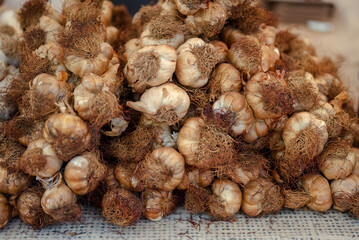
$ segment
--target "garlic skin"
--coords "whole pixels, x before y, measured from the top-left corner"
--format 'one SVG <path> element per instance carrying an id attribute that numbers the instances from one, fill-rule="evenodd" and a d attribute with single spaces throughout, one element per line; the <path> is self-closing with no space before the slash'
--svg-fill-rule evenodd
<path id="1" fill-rule="evenodd" d="M 218 59 L 218 64 L 227 62 L 227 58 L 228 52 L 229 51 L 228 47 L 225 43 L 221 41 L 215 40 L 210 42 L 215 48 L 216 56 L 217 54 L 219 61 Z"/>
<path id="2" fill-rule="evenodd" d="M 138 111 L 143 112 L 144 116 L 148 119 L 152 119 L 160 123 L 165 123 L 169 125 L 173 125 L 185 116 L 189 108 L 190 104 L 190 100 L 188 95 L 186 91 L 172 83 L 166 83 L 162 85 L 157 87 L 153 87 L 144 92 L 141 96 L 140 101 L 136 102 L 128 101 L 126 105 Z"/>
<path id="3" fill-rule="evenodd" d="M 67 161 L 77 154 L 82 152 L 89 147 L 91 140 L 91 134 L 88 126 L 82 119 L 77 116 L 69 114 L 60 113 L 51 116 L 45 123 L 45 126 L 43 130 L 43 135 L 46 141 L 51 143 L 57 154 L 59 158 L 63 161 Z"/>
<path id="4" fill-rule="evenodd" d="M 154 148 L 164 147 L 168 147 L 175 148 L 177 140 L 175 131 L 172 133 L 170 128 L 169 126 L 164 124 L 160 124 L 160 125 L 156 127 L 156 131 L 157 135 L 155 137 Z"/>
<path id="5" fill-rule="evenodd" d="M 78 219 L 82 213 L 82 209 L 76 204 L 77 198 L 75 194 L 71 190 L 64 182 L 60 173 L 56 183 L 45 191 L 41 199 L 41 205 L 44 212 L 48 214 L 58 221 L 66 221 L 68 216 L 71 219 Z"/>
<path id="6" fill-rule="evenodd" d="M 177 189 L 181 190 L 185 190 L 189 188 L 190 185 L 197 185 L 200 187 L 205 187 L 209 186 L 212 182 L 214 177 L 212 171 L 210 170 L 201 170 L 197 168 L 189 168 L 191 169 L 186 169 L 185 173 L 181 182 L 177 187 Z"/>
<path id="7" fill-rule="evenodd" d="M 284 199 L 280 192 L 280 188 L 269 180 L 265 179 L 260 179 L 253 181 L 249 182 L 243 189 L 243 197 L 241 209 L 245 214 L 252 217 L 261 216 L 267 214 L 274 213 L 280 210 L 284 203 Z"/>
<path id="8" fill-rule="evenodd" d="M 174 210 L 175 204 L 172 192 L 155 190 L 146 190 L 143 194 L 143 216 L 152 221 L 160 221 L 164 217 L 168 215 Z"/>
<path id="9" fill-rule="evenodd" d="M 171 46 L 176 49 L 183 43 L 185 39 L 184 34 L 182 28 L 182 22 L 171 16 L 166 15 L 164 16 L 154 17 L 149 23 L 145 25 L 143 31 L 139 38 L 141 48 L 142 47 L 153 45 L 162 45 L 166 44 Z"/>
<path id="10" fill-rule="evenodd" d="M 21 158 L 21 167 L 23 171 L 31 176 L 37 176 L 41 178 L 47 178 L 52 176 L 61 169 L 63 163 L 57 156 L 55 151 L 52 147 L 51 144 L 42 138 L 40 138 L 29 143 L 26 150 Z"/>
<path id="11" fill-rule="evenodd" d="M 242 86 L 242 79 L 241 74 L 233 65 L 226 63 L 222 63 L 213 71 L 209 85 L 210 85 L 210 92 L 213 94 L 224 93 L 233 91 L 234 92 L 238 92 L 241 90 Z"/>
<path id="12" fill-rule="evenodd" d="M 60 34 L 63 28 L 63 26 L 55 20 L 50 18 L 50 17 L 43 15 L 39 20 L 39 26 L 46 34 L 46 42 L 56 42 L 57 40 L 57 38 Z"/>
<path id="13" fill-rule="evenodd" d="M 325 73 L 320 75 L 315 78 L 315 82 L 318 87 L 319 91 L 325 95 L 325 96 L 329 96 L 332 98 L 337 95 L 338 91 L 338 89 L 342 89 L 342 84 L 340 80 L 332 75 L 328 73 Z"/>
<path id="14" fill-rule="evenodd" d="M 185 171 L 185 162 L 183 156 L 178 152 L 172 148 L 166 147 L 161 147 L 153 150 L 151 154 L 145 158 L 145 160 L 141 163 L 142 167 L 141 172 L 144 176 L 140 179 L 144 184 L 150 188 L 155 188 L 166 191 L 171 191 L 175 189 L 181 182 L 183 178 Z"/>
<path id="15" fill-rule="evenodd" d="M 106 26 L 110 25 L 111 20 L 112 18 L 112 14 L 114 6 L 114 4 L 110 1 L 107 0 L 103 1 L 101 9 L 101 22 Z"/>
<path id="16" fill-rule="evenodd" d="M 347 141 L 343 141 L 338 140 L 327 144 L 325 148 L 319 157 L 319 163 L 320 161 L 319 168 L 320 170 L 328 180 L 344 179 L 350 175 L 357 161 L 356 157 L 355 152 L 352 147 L 345 142 Z"/>
<path id="17" fill-rule="evenodd" d="M 305 192 L 309 193 L 312 198 L 310 202 L 307 206 L 312 210 L 317 211 L 321 211 L 323 212 L 329 210 L 332 205 L 332 196 L 330 187 L 328 181 L 324 177 L 319 174 L 306 174 L 301 181 L 301 183 Z"/>
<path id="18" fill-rule="evenodd" d="M 230 47 L 237 41 L 243 37 L 247 36 L 240 32 L 241 31 L 237 29 L 232 27 L 233 26 L 225 26 L 222 31 L 222 37 L 225 43 Z"/>
<path id="19" fill-rule="evenodd" d="M 265 24 L 261 24 L 259 28 L 259 32 L 255 34 L 255 35 L 259 41 L 260 40 L 262 43 L 271 45 L 275 45 L 276 34 L 277 30 L 274 26 L 269 26 Z"/>
<path id="20" fill-rule="evenodd" d="M 340 135 L 343 128 L 340 122 L 337 118 L 337 116 L 334 109 L 332 105 L 326 102 L 320 102 L 320 103 L 312 108 L 309 112 L 315 116 L 317 118 L 324 121 L 327 125 L 328 137 L 331 138 L 337 137 Z"/>
<path id="21" fill-rule="evenodd" d="M 186 87 L 197 88 L 203 87 L 208 81 L 211 73 L 218 61 L 216 54 L 216 50 L 212 44 L 205 43 L 202 39 L 198 38 L 192 38 L 188 40 L 177 49 L 178 56 L 175 74 L 179 82 Z"/>
<path id="22" fill-rule="evenodd" d="M 125 51 L 124 56 L 127 62 L 129 60 L 131 56 L 137 52 L 137 51 L 141 49 L 139 39 L 137 38 L 135 38 L 130 40 L 125 43 Z"/>
<path id="23" fill-rule="evenodd" d="M 82 57 L 80 57 L 73 55 L 66 56 L 64 60 L 65 65 L 67 69 L 76 75 L 80 77 L 83 77 L 88 74 L 91 73 L 98 75 L 100 75 L 105 72 L 108 68 L 109 63 L 111 60 L 113 56 L 113 49 L 110 44 L 103 42 L 105 43 L 101 43 L 100 47 L 101 49 L 99 54 L 95 57 L 91 59 L 87 59 Z"/>
<path id="24" fill-rule="evenodd" d="M 210 206 L 210 211 L 213 216 L 221 218 L 228 218 L 233 216 L 240 210 L 242 202 L 242 192 L 237 184 L 227 179 L 216 179 L 212 184 L 212 191 L 215 196 L 219 202 L 213 206 Z M 216 207 L 220 204 L 221 208 Z"/>
<path id="25" fill-rule="evenodd" d="M 253 142 L 258 139 L 267 135 L 270 129 L 264 120 L 255 118 L 246 134 L 245 133 L 243 137 L 245 141 L 250 143 Z"/>
<path id="26" fill-rule="evenodd" d="M 3 229 L 7 224 L 10 221 L 12 213 L 12 209 L 8 202 L 8 201 L 4 195 L 0 193 L 0 229 Z"/>
<path id="27" fill-rule="evenodd" d="M 342 211 L 352 210 L 350 205 L 352 204 L 357 205 L 357 199 L 354 198 L 359 194 L 359 176 L 354 174 L 351 174 L 351 175 L 344 179 L 340 179 L 332 181 L 330 185 L 332 194 L 333 196 L 333 207 L 335 210 Z"/>
<path id="28" fill-rule="evenodd" d="M 174 0 L 174 2 L 176 5 L 177 9 L 181 14 L 186 15 L 192 15 L 199 11 L 200 9 L 204 9 L 208 8 L 209 1 L 207 0 L 196 1 L 194 4 L 192 0 Z"/>
<path id="29" fill-rule="evenodd" d="M 160 45 L 158 46 L 147 46 L 139 50 L 135 53 L 131 55 L 124 69 L 124 73 L 128 81 L 130 87 L 133 87 L 136 92 L 142 93 L 149 87 L 159 86 L 164 83 L 171 79 L 174 72 L 175 72 L 176 66 L 177 57 L 176 50 L 172 47 L 168 45 Z"/>
<path id="30" fill-rule="evenodd" d="M 227 14 L 225 9 L 220 5 L 214 2 L 209 1 L 208 4 L 208 8 L 199 10 L 195 14 L 188 16 L 185 20 L 186 25 L 189 31 L 194 35 L 200 35 L 202 34 L 207 37 L 212 37 L 219 33 L 222 29 L 227 19 Z"/>
<path id="31" fill-rule="evenodd" d="M 0 166 L 0 193 L 17 196 L 20 193 L 26 189 L 31 185 L 32 179 L 31 177 L 25 174 L 21 173 L 10 173 L 8 169 L 4 167 Z"/>
<path id="32" fill-rule="evenodd" d="M 275 63 L 280 59 L 280 53 L 278 49 L 274 47 L 274 45 L 265 44 L 261 46 L 261 61 L 260 68 L 263 72 L 267 72 L 270 68 L 274 67 Z"/>
<path id="33" fill-rule="evenodd" d="M 110 44 L 111 45 L 112 45 L 116 42 L 117 36 L 118 36 L 120 32 L 119 29 L 113 26 L 110 26 L 106 27 L 106 42 Z"/>
<path id="34" fill-rule="evenodd" d="M 250 36 L 244 36 L 232 44 L 227 57 L 230 63 L 238 69 L 238 70 L 246 72 L 251 75 L 253 75 L 259 71 L 262 60 L 262 55 L 261 46 L 255 38 Z"/>
<path id="35" fill-rule="evenodd" d="M 140 182 L 139 178 L 136 173 L 135 175 L 134 173 L 136 170 L 137 164 L 133 162 L 128 162 L 130 163 L 124 162 L 119 162 L 116 166 L 114 170 L 114 175 L 119 184 L 122 188 L 127 189 L 133 191 L 141 192 L 145 189 L 143 184 Z"/>
<path id="36" fill-rule="evenodd" d="M 66 166 L 64 174 L 64 178 L 69 188 L 77 195 L 83 195 L 88 193 L 94 190 L 105 176 L 107 170 L 105 165 L 99 161 L 98 156 L 90 152 L 86 152 L 77 156 L 70 160 Z"/>
<path id="37" fill-rule="evenodd" d="M 252 111 L 248 105 L 244 96 L 237 92 L 229 92 L 224 94 L 214 103 L 212 108 L 215 113 L 224 114 L 230 114 L 232 120 L 232 124 L 231 128 L 232 132 L 235 136 L 248 132 L 254 120 L 254 117 Z"/>

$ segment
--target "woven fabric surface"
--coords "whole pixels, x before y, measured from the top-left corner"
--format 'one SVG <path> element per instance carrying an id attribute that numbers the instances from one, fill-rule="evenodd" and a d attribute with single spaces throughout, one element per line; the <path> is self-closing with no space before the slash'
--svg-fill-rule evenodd
<path id="1" fill-rule="evenodd" d="M 0 240 L 26 240 L 33 239 L 46 240 L 67 239 L 71 240 L 80 239 L 149 239 L 153 240 L 172 239 L 222 239 L 226 240 L 239 239 L 309 239 L 313 240 L 320 239 L 326 240 L 351 239 L 359 239 L 359 221 L 347 214 L 331 210 L 324 213 L 315 212 L 308 210 L 290 211 L 292 210 L 281 210 L 278 214 L 266 216 L 261 218 L 251 218 L 237 213 L 237 221 L 232 223 L 211 221 L 211 218 L 204 214 L 194 215 L 187 213 L 181 206 L 176 212 L 169 216 L 158 222 L 153 222 L 142 218 L 135 226 L 121 227 L 108 223 L 103 219 L 98 209 L 86 207 L 81 223 L 57 224 L 38 231 L 33 230 L 17 218 L 12 220 L 0 233 Z"/>

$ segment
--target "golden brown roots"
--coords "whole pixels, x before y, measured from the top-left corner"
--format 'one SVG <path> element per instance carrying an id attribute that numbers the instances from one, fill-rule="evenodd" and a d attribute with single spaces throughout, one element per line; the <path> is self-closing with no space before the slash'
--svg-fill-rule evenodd
<path id="1" fill-rule="evenodd" d="M 142 204 L 139 198 L 129 191 L 119 188 L 115 188 L 108 191 L 104 196 L 102 203 L 102 213 L 105 218 L 110 222 L 122 226 L 127 226 L 132 224 L 141 217 L 142 213 Z"/>
<path id="2" fill-rule="evenodd" d="M 143 26 L 144 26 L 148 23 L 154 18 L 160 15 L 162 9 L 160 6 L 156 5 L 145 5 L 147 6 L 142 6 L 138 12 L 139 15 L 140 13 L 140 21 L 137 27 L 138 32 L 141 33 L 143 30 Z"/>
<path id="3" fill-rule="evenodd" d="M 51 212 L 49 212 L 49 215 L 57 222 L 76 222 L 81 220 L 81 217 L 83 212 L 83 208 L 80 204 L 74 203 L 72 204 L 70 204 L 62 208 L 51 210 Z"/>
<path id="4" fill-rule="evenodd" d="M 351 213 L 356 217 L 359 218 L 359 193 L 353 194 L 344 194 L 344 193 L 335 198 L 336 205 L 337 205 L 340 207 L 345 209 Z"/>
<path id="5" fill-rule="evenodd" d="M 262 216 L 268 214 L 276 213 L 277 212 L 282 208 L 285 201 L 280 189 L 280 187 L 271 182 L 270 184 L 266 185 L 265 194 L 264 199 L 261 204 L 262 213 L 261 214 Z"/>
<path id="6" fill-rule="evenodd" d="M 185 4 L 188 9 L 193 10 L 200 9 L 201 5 L 203 4 L 207 4 L 208 2 L 208 0 L 181 0 L 183 1 L 179 1 L 184 4 Z"/>
<path id="7" fill-rule="evenodd" d="M 246 37 L 242 37 L 234 43 L 232 44 L 231 49 L 236 50 L 242 53 L 241 60 L 246 67 L 245 71 L 246 70 L 251 69 L 257 69 L 261 62 L 262 55 L 261 51 L 261 47 L 259 43 L 253 39 Z"/>
<path id="8" fill-rule="evenodd" d="M 282 190 L 285 199 L 284 203 L 284 207 L 287 208 L 296 210 L 306 206 L 312 199 L 312 198 L 309 194 L 304 191 L 299 189 L 295 190 L 283 189 L 283 192 Z"/>
<path id="9" fill-rule="evenodd" d="M 325 147 L 318 160 L 319 161 L 319 165 L 323 165 L 327 161 L 333 158 L 334 159 L 341 159 L 345 160 L 351 149 L 351 145 L 345 140 L 339 138 L 337 139 L 327 143 Z"/>
<path id="10" fill-rule="evenodd" d="M 32 176 L 37 176 L 37 173 L 45 168 L 47 163 L 47 159 L 45 155 L 42 154 L 42 149 L 40 148 L 34 148 L 36 149 L 29 150 L 24 153 L 21 157 L 21 159 L 19 163 L 19 168 L 24 172 Z"/>
<path id="11" fill-rule="evenodd" d="M 185 194 L 185 207 L 189 212 L 193 214 L 197 214 L 201 212 L 208 212 L 210 199 L 211 199 L 211 193 L 207 190 L 204 188 L 192 185 L 190 185 Z"/>
<path id="12" fill-rule="evenodd" d="M 144 53 L 139 53 L 137 57 L 135 64 L 134 62 L 133 68 L 136 69 L 136 74 L 138 77 L 138 81 L 141 82 L 146 82 L 156 77 L 160 68 L 160 60 L 158 56 L 153 52 L 146 52 Z"/>
<path id="13" fill-rule="evenodd" d="M 25 2 L 19 12 L 19 22 L 21 26 L 24 30 L 29 27 L 37 25 L 38 21 L 39 21 L 40 17 L 46 13 L 46 7 L 48 0 L 27 0 L 29 1 Z"/>
<path id="14" fill-rule="evenodd" d="M 162 107 L 158 109 L 155 115 L 153 115 L 152 119 L 159 123 L 163 123 L 169 125 L 173 125 L 175 124 L 180 120 L 177 114 L 176 110 L 173 109 L 167 106 L 162 106 Z"/>
<path id="15" fill-rule="evenodd" d="M 33 27 L 28 29 L 23 33 L 22 37 L 23 39 L 20 43 L 20 47 L 24 54 L 27 51 L 33 51 L 37 49 L 46 43 L 46 35 L 45 31 L 38 27 Z"/>
<path id="16" fill-rule="evenodd" d="M 220 129 L 214 125 L 205 125 L 201 130 L 201 138 L 195 156 L 194 162 L 196 167 L 203 169 L 218 168 L 222 166 L 227 165 L 235 159 L 235 155 L 234 142 L 232 138 L 225 132 Z"/>
<path id="17" fill-rule="evenodd" d="M 158 39 L 158 40 L 165 39 L 170 39 L 174 38 L 177 34 L 179 34 L 183 33 L 182 27 L 183 23 L 179 20 L 171 16 L 159 16 L 152 18 L 152 19 L 149 24 L 149 30 L 151 34 L 151 38 Z"/>
<path id="18" fill-rule="evenodd" d="M 139 162 L 143 160 L 148 153 L 150 153 L 154 142 L 155 142 L 155 136 L 156 130 L 152 127 L 147 127 L 143 125 L 138 125 L 136 130 L 120 138 L 112 143 L 110 148 L 113 155 L 120 161 Z"/>
<path id="19" fill-rule="evenodd" d="M 202 73 L 201 77 L 208 77 L 214 68 L 218 61 L 218 58 L 214 48 L 208 47 L 210 46 L 205 45 L 205 46 L 196 47 L 192 48 L 192 53 L 196 56 L 197 60 L 197 64 L 198 70 Z"/>
<path id="20" fill-rule="evenodd" d="M 7 141 L 5 146 L 3 146 L 7 148 L 5 149 L 4 150 L 3 155 L 0 159 L 0 166 L 6 167 L 7 169 L 10 173 L 15 172 L 21 172 L 21 169 L 19 169 L 19 166 L 21 162 L 21 157 L 25 151 L 26 149 L 21 145 L 17 142 L 13 141 L 8 141 L 5 139 L 3 140 Z"/>
<path id="21" fill-rule="evenodd" d="M 90 161 L 89 162 L 89 166 L 90 172 L 87 177 L 87 181 L 88 181 L 90 187 L 88 191 L 89 192 L 91 192 L 95 190 L 103 179 L 106 177 L 107 169 L 106 165 L 99 160 L 100 159 L 100 155 L 99 152 L 96 152 L 94 153 L 96 157 Z"/>

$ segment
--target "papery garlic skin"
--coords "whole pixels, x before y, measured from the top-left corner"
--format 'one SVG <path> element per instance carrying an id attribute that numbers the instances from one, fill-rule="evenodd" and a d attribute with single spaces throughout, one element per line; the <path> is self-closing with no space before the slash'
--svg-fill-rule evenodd
<path id="1" fill-rule="evenodd" d="M 243 37 L 248 35 L 246 35 L 244 34 L 237 29 L 231 26 L 225 26 L 222 31 L 222 37 L 225 43 L 230 47 L 237 41 Z"/>
<path id="2" fill-rule="evenodd" d="M 106 185 L 107 189 L 109 189 L 119 187 L 120 184 L 119 183 L 116 178 L 115 173 L 115 167 L 116 166 L 110 165 L 108 166 L 107 167 L 107 172 L 105 176 L 104 181 Z"/>
<path id="3" fill-rule="evenodd" d="M 174 2 L 176 5 L 179 12 L 184 15 L 192 15 L 199 11 L 200 9 L 204 9 L 208 8 L 208 4 L 209 2 L 208 0 L 204 0 L 198 1 L 195 3 L 194 4 L 192 0 L 174 0 Z"/>
<path id="4" fill-rule="evenodd" d="M 107 170 L 105 165 L 99 161 L 98 156 L 90 152 L 85 152 L 78 156 L 77 156 L 70 160 L 66 166 L 64 174 L 64 178 L 69 188 L 77 195 L 83 195 L 88 193 L 94 190 L 105 176 Z"/>
<path id="5" fill-rule="evenodd" d="M 267 72 L 270 68 L 274 67 L 275 63 L 280 59 L 280 54 L 279 50 L 272 45 L 267 45 L 265 44 L 261 46 L 261 62 L 260 66 L 262 71 L 265 72 Z"/>
<path id="6" fill-rule="evenodd" d="M 339 136 L 343 128 L 338 119 L 334 109 L 332 105 L 326 102 L 319 102 L 319 104 L 313 107 L 309 112 L 315 116 L 317 118 L 324 121 L 327 125 L 328 137 L 331 138 Z"/>
<path id="7" fill-rule="evenodd" d="M 146 5 L 141 7 L 132 18 L 132 24 L 135 25 L 139 33 L 142 33 L 143 31 L 143 27 L 149 23 L 154 17 L 159 16 L 163 9 L 160 3 L 155 5 Z"/>
<path id="8" fill-rule="evenodd" d="M 170 147 L 175 148 L 176 146 L 177 139 L 176 136 L 176 132 L 172 133 L 170 128 L 169 126 L 164 124 L 160 124 L 157 128 L 156 126 L 157 132 L 156 130 L 157 134 L 155 137 L 155 139 L 154 148 L 165 147 Z"/>
<path id="9" fill-rule="evenodd" d="M 46 42 L 56 42 L 58 37 L 60 34 L 63 28 L 64 27 L 55 20 L 47 16 L 42 16 L 39 20 L 39 26 L 46 34 Z"/>
<path id="10" fill-rule="evenodd" d="M 112 14 L 114 6 L 114 4 L 110 1 L 107 0 L 103 1 L 101 8 L 101 22 L 106 26 L 108 26 L 110 23 L 112 18 Z"/>
<path id="11" fill-rule="evenodd" d="M 227 14 L 225 9 L 220 5 L 214 2 L 208 2 L 208 8 L 199 10 L 195 14 L 188 16 L 185 20 L 187 27 L 191 33 L 195 35 L 199 35 L 203 34 L 207 37 L 212 37 L 219 33 L 223 27 L 227 19 Z"/>
<path id="12" fill-rule="evenodd" d="M 0 229 L 3 229 L 7 224 L 11 218 L 12 210 L 11 206 L 9 205 L 8 201 L 4 195 L 0 193 Z"/>
<path id="13" fill-rule="evenodd" d="M 159 221 L 172 212 L 175 206 L 172 192 L 155 190 L 146 190 L 143 194 L 143 201 L 144 205 L 143 210 L 143 215 L 148 219 L 152 221 Z"/>
<path id="14" fill-rule="evenodd" d="M 274 45 L 275 43 L 277 29 L 273 26 L 269 26 L 265 24 L 261 24 L 259 30 L 259 32 L 254 35 L 263 43 L 266 44 Z"/>
<path id="15" fill-rule="evenodd" d="M 52 66 L 50 66 L 50 70 L 53 71 L 67 71 L 67 68 L 60 62 L 62 51 L 61 47 L 60 46 L 57 42 L 47 42 L 47 43 L 41 46 L 37 49 L 35 50 L 35 54 L 39 57 L 43 59 L 47 59 L 52 62 Z"/>
<path id="16" fill-rule="evenodd" d="M 10 173 L 8 169 L 4 167 L 0 166 L 0 193 L 12 195 L 17 195 L 27 188 L 31 185 L 32 178 L 29 176 L 25 174 L 21 173 Z"/>
<path id="17" fill-rule="evenodd" d="M 254 117 L 252 111 L 248 105 L 244 96 L 237 92 L 229 92 L 224 94 L 214 103 L 212 108 L 215 113 L 224 114 L 229 114 L 232 119 L 232 123 L 231 130 L 234 135 L 239 135 L 248 132 L 254 120 Z"/>
<path id="18" fill-rule="evenodd" d="M 16 33 L 16 37 L 19 38 L 20 38 L 23 32 L 22 28 L 18 20 L 18 15 L 16 11 L 14 10 L 12 10 L 8 9 L 10 10 L 5 10 L 1 12 L 0 17 L 0 24 L 4 24 L 8 25 L 14 29 Z"/>
<path id="19" fill-rule="evenodd" d="M 124 56 L 127 61 L 129 60 L 131 56 L 137 52 L 137 51 L 141 49 L 139 39 L 137 38 L 135 38 L 130 40 L 125 43 L 125 51 Z"/>
<path id="20" fill-rule="evenodd" d="M 352 174 L 354 174 L 358 176 L 359 176 L 359 149 L 357 148 L 353 148 L 354 153 L 355 151 L 356 164 L 353 169 Z"/>
<path id="21" fill-rule="evenodd" d="M 232 91 L 239 92 L 242 86 L 242 81 L 241 74 L 233 65 L 226 63 L 222 63 L 216 68 L 212 74 L 211 79 L 209 84 L 210 86 L 210 91 L 215 94 L 218 90 L 221 93 L 231 92 Z"/>
<path id="22" fill-rule="evenodd" d="M 177 49 L 178 58 L 175 73 L 179 83 L 187 87 L 195 88 L 199 88 L 203 86 L 208 82 L 210 75 L 216 64 L 218 62 L 214 46 L 211 44 L 205 43 L 202 39 L 198 38 L 192 38 L 188 40 Z"/>
<path id="23" fill-rule="evenodd" d="M 340 179 L 332 181 L 330 185 L 332 194 L 333 196 L 333 207 L 335 210 L 342 211 L 351 210 L 349 205 L 353 200 L 351 200 L 351 199 L 359 194 L 359 176 L 354 174 L 351 174 L 351 175 L 344 179 Z"/>
<path id="24" fill-rule="evenodd" d="M 209 186 L 212 182 L 214 177 L 212 171 L 210 170 L 201 170 L 197 168 L 192 168 L 190 169 L 186 169 L 186 171 L 181 182 L 177 187 L 177 189 L 181 190 L 185 190 L 189 188 L 190 185 L 197 185 L 200 187 L 205 187 Z"/>
<path id="25" fill-rule="evenodd" d="M 3 78 L 7 75 L 7 60 L 6 56 L 0 48 L 0 81 L 4 79 Z"/>
<path id="26" fill-rule="evenodd" d="M 216 179 L 212 184 L 212 191 L 215 196 L 221 201 L 221 207 L 224 208 L 220 210 L 216 207 L 210 207 L 210 211 L 214 216 L 218 216 L 222 218 L 226 218 L 230 217 L 234 215 L 240 210 L 242 201 L 242 193 L 238 185 L 235 183 L 227 179 Z"/>
<path id="27" fill-rule="evenodd" d="M 301 183 L 305 192 L 309 193 L 312 198 L 311 202 L 307 205 L 311 210 L 318 211 L 327 211 L 332 205 L 332 196 L 330 187 L 328 182 L 324 177 L 319 174 L 306 174 L 303 178 L 302 182 Z"/>
<path id="28" fill-rule="evenodd" d="M 258 139 L 267 135 L 270 129 L 264 120 L 255 118 L 246 134 L 243 136 L 245 141 L 250 143 Z"/>
<path id="29" fill-rule="evenodd" d="M 117 36 L 118 36 L 120 32 L 119 29 L 113 26 L 110 26 L 106 27 L 106 42 L 110 44 L 111 45 L 112 45 L 116 42 Z"/>
<path id="30" fill-rule="evenodd" d="M 37 176 L 41 178 L 47 178 L 52 176 L 61 169 L 63 163 L 57 156 L 55 151 L 52 147 L 50 143 L 45 140 L 41 138 L 29 143 L 26 150 L 22 156 L 21 161 L 24 161 L 25 166 L 22 167 L 24 172 L 32 176 Z M 41 151 L 36 153 L 31 153 L 34 151 Z M 38 160 L 33 159 L 33 162 L 31 158 L 37 158 Z M 41 164 L 41 166 L 38 165 Z"/>
<path id="31" fill-rule="evenodd" d="M 143 112 L 144 116 L 148 119 L 152 119 L 156 121 L 161 123 L 165 123 L 171 125 L 177 122 L 185 116 L 189 108 L 190 104 L 190 100 L 188 95 L 186 91 L 172 83 L 167 83 L 157 87 L 153 87 L 144 92 L 141 97 L 140 101 L 136 102 L 128 101 L 127 106 L 132 108 L 138 111 Z"/>
<path id="32" fill-rule="evenodd" d="M 216 54 L 218 57 L 218 64 L 227 62 L 227 58 L 228 52 L 229 51 L 228 47 L 225 42 L 220 41 L 217 40 L 209 42 L 215 47 Z"/>
<path id="33" fill-rule="evenodd" d="M 177 57 L 176 50 L 172 47 L 168 45 L 160 45 L 158 46 L 147 46 L 139 50 L 130 57 L 124 70 L 124 73 L 128 81 L 130 87 L 133 87 L 136 92 L 143 93 L 145 89 L 149 87 L 158 86 L 166 82 L 171 79 L 174 72 L 175 72 L 176 66 Z"/>
<path id="34" fill-rule="evenodd" d="M 95 57 L 91 59 L 87 59 L 82 57 L 80 57 L 73 55 L 66 56 L 64 60 L 65 65 L 67 68 L 69 70 L 76 75 L 80 77 L 82 77 L 90 73 L 94 73 L 95 74 L 100 75 L 105 72 L 108 68 L 109 63 L 113 56 L 113 48 L 107 43 L 101 43 L 100 47 L 101 49 L 99 54 Z"/>
<path id="35" fill-rule="evenodd" d="M 325 73 L 320 75 L 315 78 L 315 82 L 318 87 L 319 91 L 325 95 L 325 96 L 329 96 L 333 97 L 337 95 L 338 94 L 335 94 L 338 90 L 342 88 L 342 84 L 340 80 L 332 75 L 328 73 Z"/>

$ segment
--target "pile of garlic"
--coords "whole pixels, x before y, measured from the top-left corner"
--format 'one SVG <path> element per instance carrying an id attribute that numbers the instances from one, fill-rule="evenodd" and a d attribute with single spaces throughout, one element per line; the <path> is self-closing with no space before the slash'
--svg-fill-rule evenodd
<path id="1" fill-rule="evenodd" d="M 123 6 L 114 7 L 110 1 L 66 0 L 61 13 L 55 10 L 44 0 L 29 0 L 18 13 L 11 11 L 12 20 L 3 24 L 13 31 L 0 32 L 0 39 L 15 39 L 0 46 L 4 53 L 0 67 L 2 76 L 0 96 L 1 111 L 0 126 L 0 196 L 1 228 L 16 215 L 36 229 L 58 222 L 78 221 L 82 213 L 82 202 L 101 206 L 103 216 L 110 222 L 123 226 L 130 225 L 142 217 L 157 221 L 172 213 L 181 201 L 190 213 L 204 212 L 220 220 L 233 220 L 236 213 L 240 211 L 249 216 L 260 216 L 277 212 L 282 208 L 297 209 L 307 207 L 316 211 L 325 211 L 333 207 L 340 211 L 348 211 L 359 217 L 359 143 L 359 123 L 338 73 L 336 64 L 328 58 L 319 59 L 309 41 L 287 31 L 278 31 L 274 18 L 255 1 L 239 0 L 161 0 L 157 3 L 141 7 L 131 20 Z M 36 8 L 41 10 L 30 18 L 29 13 Z M 5 47 L 11 44 L 15 46 L 12 53 Z"/>

